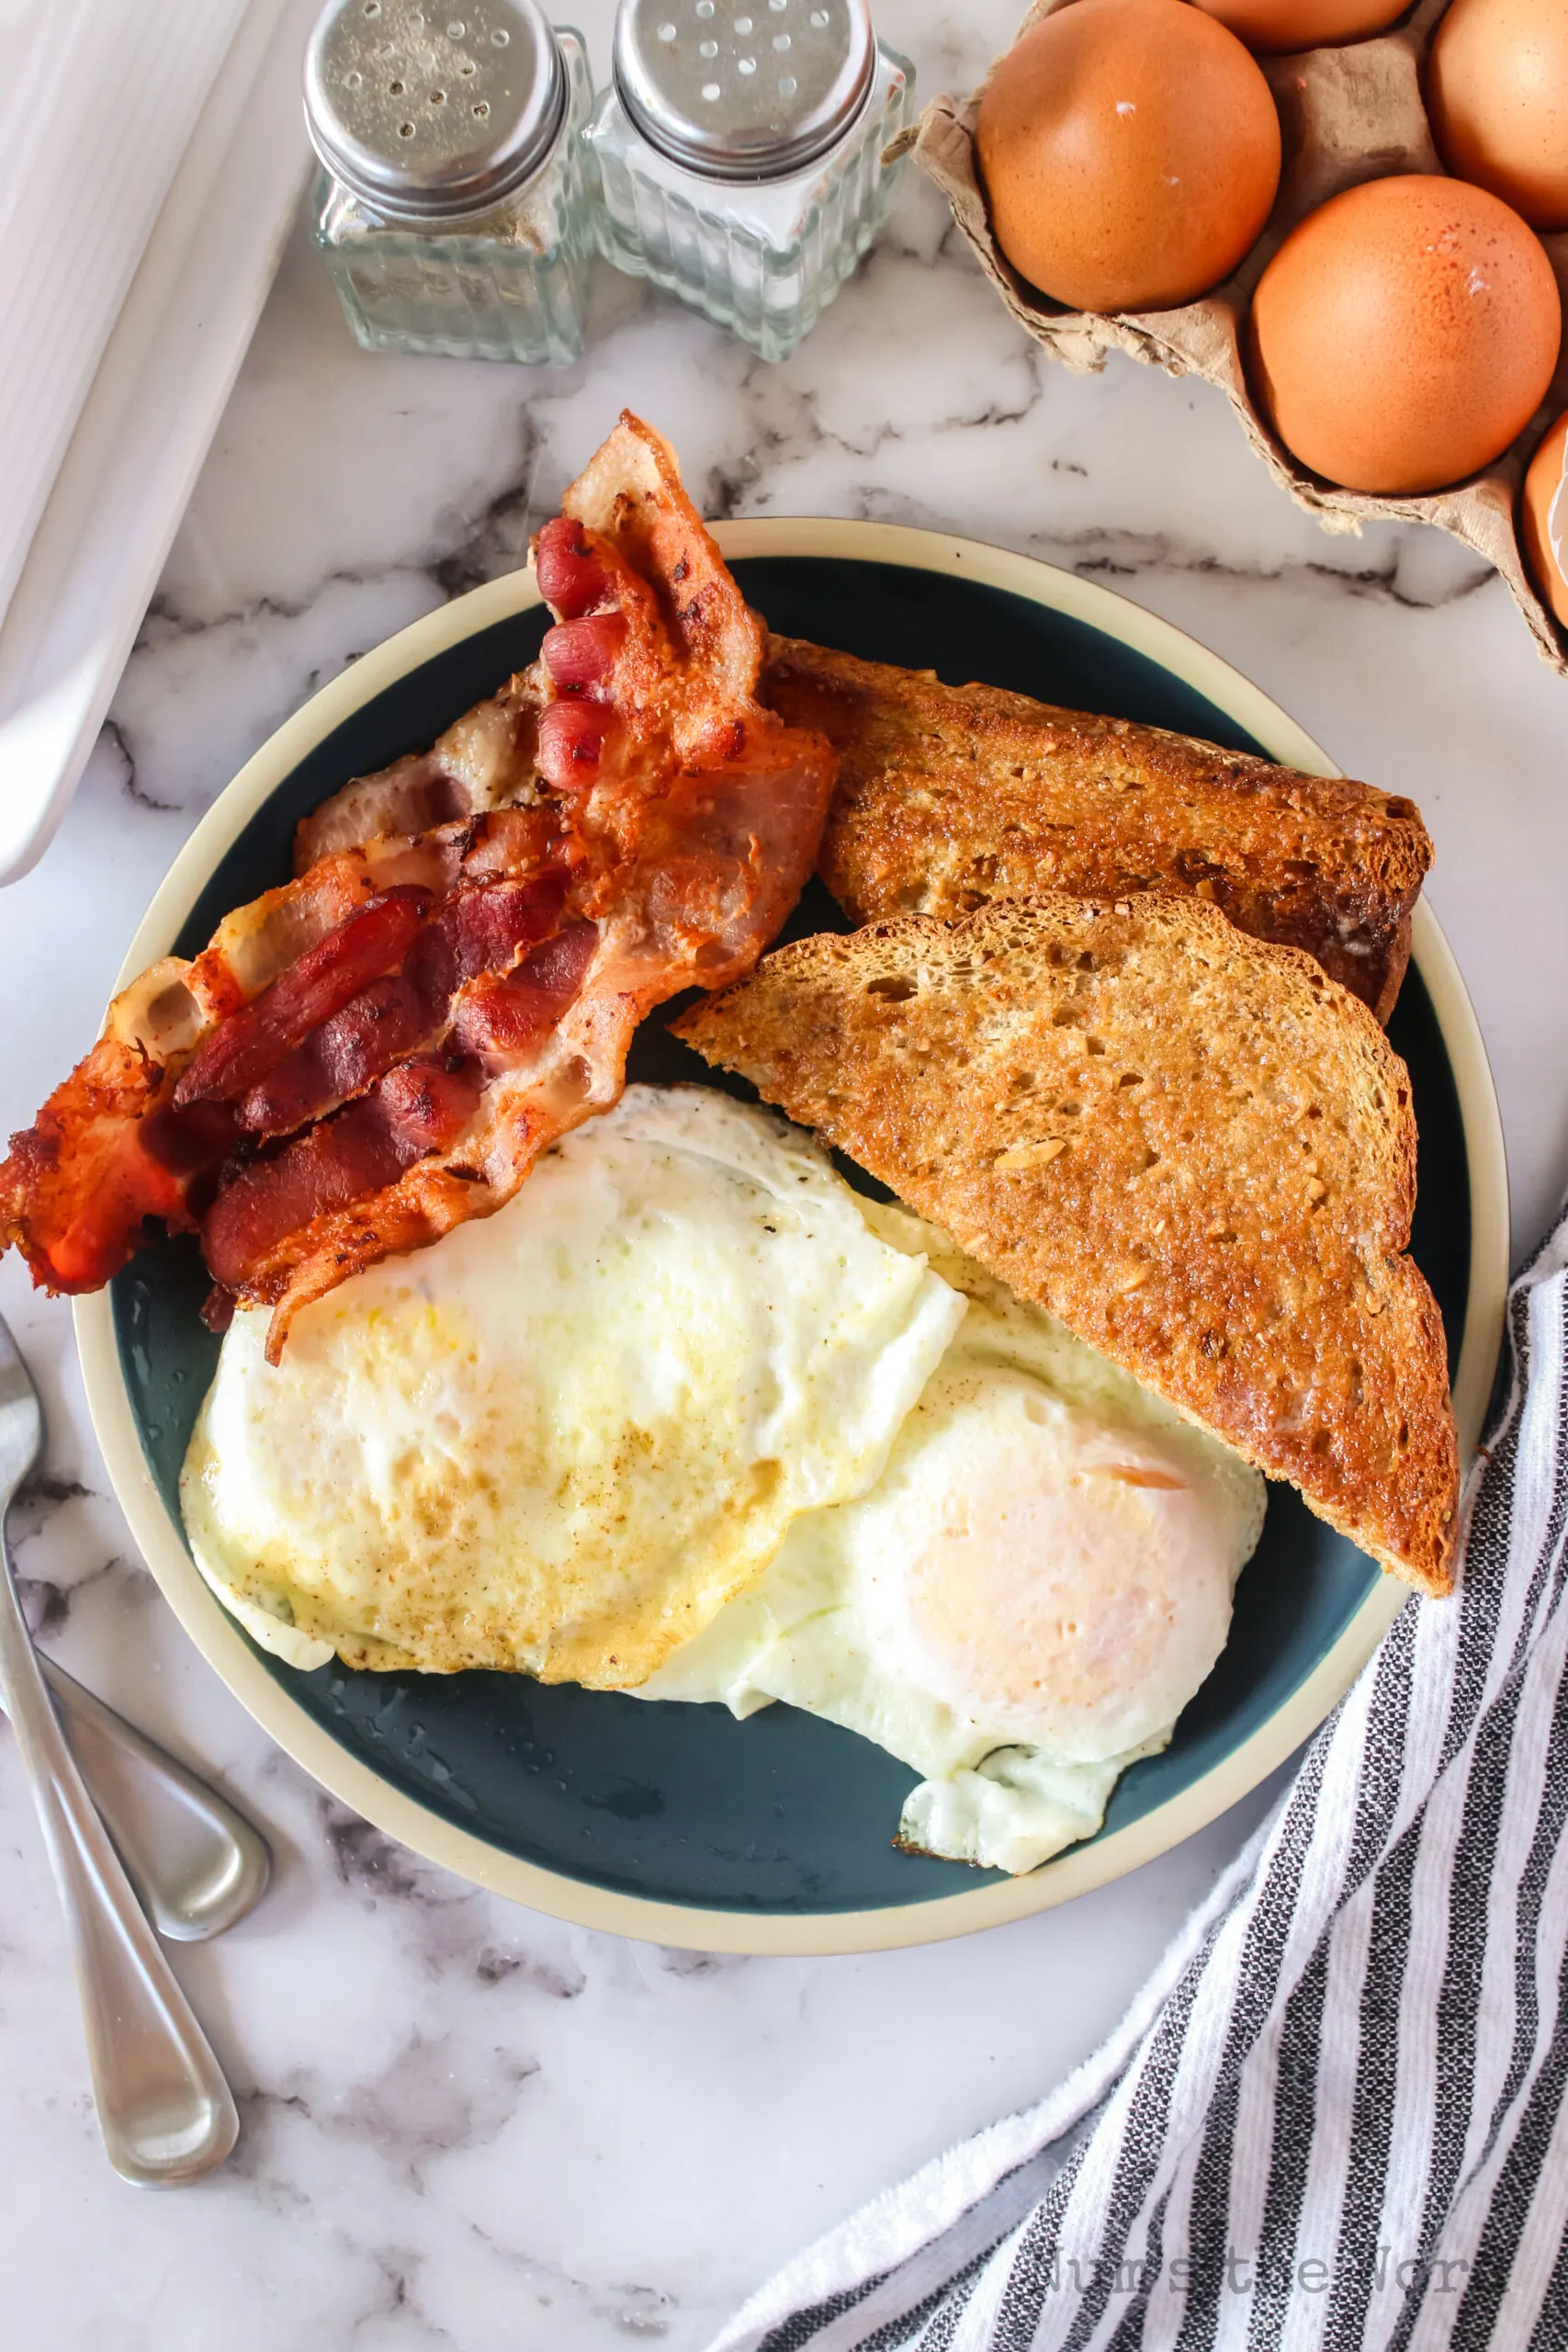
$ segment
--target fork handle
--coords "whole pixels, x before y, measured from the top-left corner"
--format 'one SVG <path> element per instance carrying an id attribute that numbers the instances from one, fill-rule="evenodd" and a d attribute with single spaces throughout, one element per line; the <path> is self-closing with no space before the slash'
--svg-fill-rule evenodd
<path id="1" fill-rule="evenodd" d="M 90 2066 L 107 2153 L 120 2176 L 140 2185 L 175 2185 L 198 2178 L 226 2160 L 238 2137 L 239 2120 L 231 2092 L 135 1896 L 78 1771 L 48 1697 L 20 1605 L 8 1547 L 0 1523 L 0 1686 L 33 1794 L 65 1913 L 84 2014 Z"/>

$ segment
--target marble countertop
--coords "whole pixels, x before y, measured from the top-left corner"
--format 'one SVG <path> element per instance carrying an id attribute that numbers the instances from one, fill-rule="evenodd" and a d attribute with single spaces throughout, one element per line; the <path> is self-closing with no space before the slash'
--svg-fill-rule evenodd
<path id="1" fill-rule="evenodd" d="M 228 2171 L 195 2190 L 141 2198 L 112 2177 L 99 2148 L 58 1912 L 8 1732 L 0 1724 L 0 2245 L 10 2344 L 62 2352 L 606 2352 L 633 2342 L 696 2348 L 761 2276 L 820 2228 L 965 2131 L 1045 2090 L 1090 2048 L 1265 1806 L 1267 1790 L 1162 1860 L 1066 1908 L 958 1944 L 863 1959 L 745 1961 L 642 1947 L 537 1918 L 417 1860 L 336 1805 L 271 1747 L 194 1653 L 129 1545 L 87 1428 L 65 1307 L 34 1296 L 7 1259 L 0 1299 L 47 1390 L 50 1458 L 16 1522 L 35 1626 L 71 1668 L 231 1787 L 275 1839 L 280 1874 L 262 1910 L 220 1945 L 176 1958 L 241 2097 L 244 2138 Z M 1099 379 L 1052 368 L 1004 314 L 924 185 L 908 184 L 877 253 L 789 363 L 770 368 L 674 305 L 606 273 L 589 355 L 568 374 L 369 357 L 353 348 L 302 236 L 290 250 L 79 796 L 39 869 L 0 898 L 0 983 L 14 1008 L 0 1079 L 0 1131 L 24 1124 L 91 1035 L 133 925 L 178 844 L 243 758 L 315 687 L 366 648 L 455 593 L 510 567 L 624 402 L 671 434 L 707 514 L 868 515 L 953 530 L 1022 549 L 1104 581 L 1209 642 L 1279 699 L 1352 772 L 1418 798 L 1438 847 L 1430 893 L 1468 979 L 1492 1057 L 1509 1148 L 1517 1256 L 1543 1227 L 1568 1171 L 1568 688 L 1540 663 L 1502 584 L 1449 540 L 1416 528 L 1327 537 L 1266 480 L 1217 394 L 1113 359 Z M 967 86 L 1010 28 L 1014 1 L 884 0 L 883 28 L 915 58 L 923 91 Z M 604 65 L 609 6 L 576 10 Z"/>

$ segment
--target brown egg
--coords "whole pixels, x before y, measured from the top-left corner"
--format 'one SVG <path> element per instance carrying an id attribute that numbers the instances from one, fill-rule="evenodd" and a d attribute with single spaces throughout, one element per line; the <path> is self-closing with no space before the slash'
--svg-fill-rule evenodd
<path id="1" fill-rule="evenodd" d="M 1452 173 L 1495 192 L 1539 230 L 1568 229 L 1568 0 L 1456 0 L 1438 25 L 1427 63 L 1427 106 L 1438 148 Z"/>
<path id="2" fill-rule="evenodd" d="M 1256 240 L 1272 206 L 1280 166 L 1280 133 L 1273 100 L 1258 66 L 1231 33 L 1183 0 L 1077 0 L 1034 27 L 999 62 L 982 100 L 976 133 L 978 157 L 997 240 L 1015 270 L 1067 308 L 1104 311 L 1163 309 L 1188 301 L 1229 275 Z"/>
<path id="3" fill-rule="evenodd" d="M 1281 53 L 1354 41 L 1384 29 L 1405 13 L 1411 0 L 1196 0 L 1196 5 L 1228 27 L 1250 50 L 1265 53 Z"/>
<path id="4" fill-rule="evenodd" d="M 1499 198 L 1462 182 L 1427 175 L 1378 179 L 1340 194 L 1303 219 L 1274 255 L 1257 287 L 1249 328 L 1253 385 L 1280 439 L 1307 468 L 1333 482 L 1368 492 L 1405 495 L 1441 488 L 1489 464 L 1515 439 L 1546 394 L 1562 339 L 1562 307 L 1552 270 L 1537 238 Z"/>
<path id="5" fill-rule="evenodd" d="M 1526 562 L 1540 594 L 1562 627 L 1568 630 L 1568 412 L 1564 412 L 1541 442 L 1526 475 L 1520 508 L 1520 534 Z"/>

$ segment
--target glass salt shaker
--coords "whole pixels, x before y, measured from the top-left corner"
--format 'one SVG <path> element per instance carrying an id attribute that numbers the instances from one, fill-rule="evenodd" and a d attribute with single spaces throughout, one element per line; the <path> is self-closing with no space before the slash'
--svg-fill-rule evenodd
<path id="1" fill-rule="evenodd" d="M 312 232 L 355 338 L 365 348 L 566 365 L 580 355 L 587 276 L 593 246 L 591 192 L 581 135 L 592 106 L 592 85 L 582 37 L 550 24 L 531 0 L 333 0 L 316 27 L 304 75 L 307 130 L 323 169 L 314 194 Z"/>
<path id="2" fill-rule="evenodd" d="M 883 152 L 909 117 L 914 68 L 875 37 L 865 0 L 621 0 L 614 38 L 614 82 L 598 101 L 586 136 L 603 183 L 597 225 L 601 249 L 615 265 L 669 290 L 773 360 L 792 351 L 857 266 L 884 220 L 900 167 L 883 164 Z"/>

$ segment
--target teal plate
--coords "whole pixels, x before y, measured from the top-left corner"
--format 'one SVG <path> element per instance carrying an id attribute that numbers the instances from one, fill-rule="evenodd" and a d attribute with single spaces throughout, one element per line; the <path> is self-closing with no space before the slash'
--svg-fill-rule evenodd
<path id="1" fill-rule="evenodd" d="M 739 1724 L 721 1708 L 656 1704 L 493 1673 L 371 1675 L 333 1665 L 301 1676 L 254 1647 L 198 1584 L 178 1532 L 178 1468 L 218 1351 L 197 1313 L 207 1282 L 193 1241 L 154 1244 L 79 1315 L 91 1401 L 112 1473 L 148 1557 L 186 1622 L 247 1703 L 320 1779 L 411 1844 L 541 1908 L 666 1940 L 750 1950 L 829 1950 L 924 1940 L 1059 1899 L 1173 1843 L 1251 1785 L 1322 1719 L 1388 1623 L 1393 1596 L 1367 1557 L 1313 1517 L 1290 1488 L 1272 1487 L 1263 1539 L 1241 1579 L 1228 1646 L 1162 1755 L 1134 1766 L 1116 1789 L 1100 1835 L 1021 1882 L 896 1852 L 889 1841 L 914 1773 L 866 1741 L 783 1705 Z M 1190 641 L 1107 593 L 1014 556 L 877 526 L 750 524 L 721 534 L 746 594 L 776 628 L 886 660 L 1176 728 L 1235 748 L 1327 766 L 1281 713 Z M 536 652 L 547 618 L 523 578 L 480 590 L 365 658 L 259 752 L 188 845 L 128 960 L 197 952 L 229 909 L 288 877 L 294 824 L 344 781 L 423 745 Z M 1424 915 L 1416 958 L 1389 1032 L 1409 1066 L 1420 1132 L 1419 1201 L 1412 1247 L 1443 1311 L 1465 1440 L 1472 1442 L 1496 1350 L 1507 1244 L 1495 1111 L 1473 1020 L 1434 922 Z M 721 1082 L 654 1020 L 633 1046 L 633 1079 Z M 787 935 L 843 925 L 834 903 L 813 883 Z"/>

